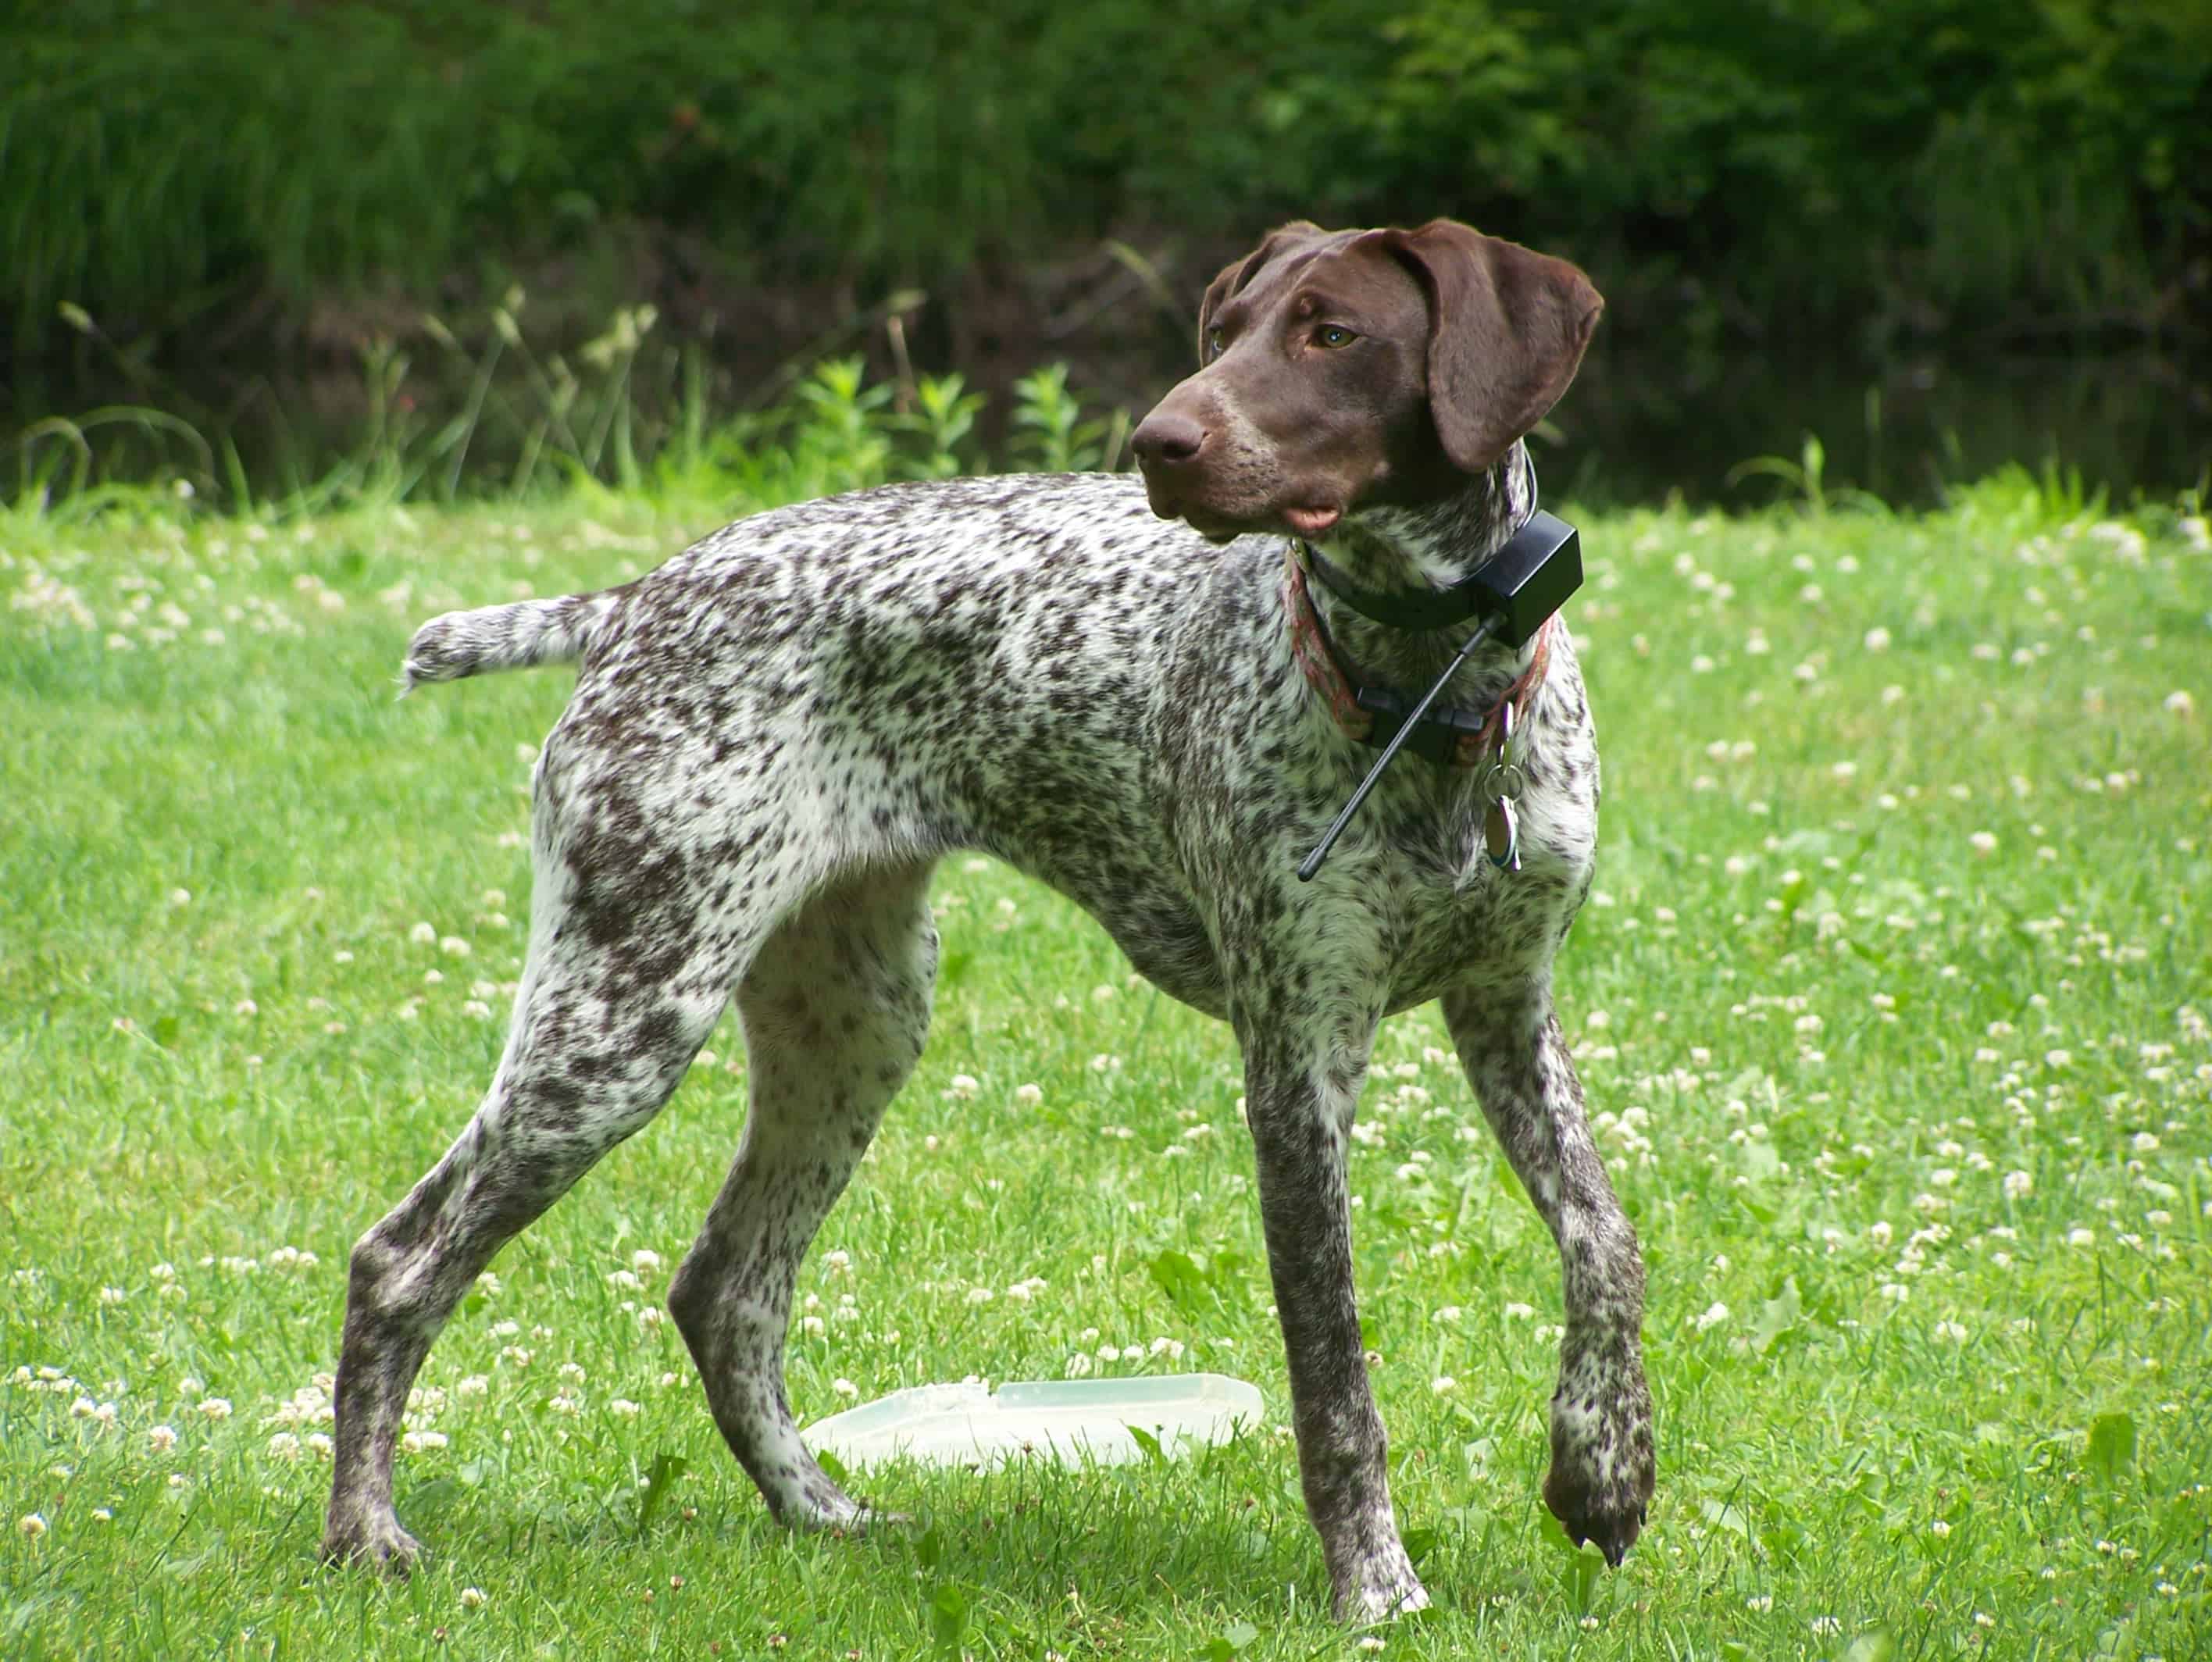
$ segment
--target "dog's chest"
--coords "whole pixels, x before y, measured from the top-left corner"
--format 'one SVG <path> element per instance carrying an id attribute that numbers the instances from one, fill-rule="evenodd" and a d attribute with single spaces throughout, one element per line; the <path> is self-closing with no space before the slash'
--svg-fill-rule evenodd
<path id="1" fill-rule="evenodd" d="M 1518 869 L 1501 869 L 1489 856 L 1482 823 L 1486 804 L 1480 798 L 1419 822 L 1402 819 L 1372 855 L 1360 886 L 1378 924 L 1376 980 L 1390 988 L 1390 1009 L 1411 1008 L 1458 986 L 1511 984 L 1540 970 L 1553 956 L 1587 890 L 1595 848 L 1594 753 L 1589 787 L 1559 776 L 1525 788 L 1517 807 L 1520 834 Z"/>

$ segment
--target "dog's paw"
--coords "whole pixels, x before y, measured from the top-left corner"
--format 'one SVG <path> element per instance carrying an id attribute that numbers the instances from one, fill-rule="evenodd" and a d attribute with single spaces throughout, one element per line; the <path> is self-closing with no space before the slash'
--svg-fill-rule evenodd
<path id="1" fill-rule="evenodd" d="M 387 1509 L 380 1514 L 330 1520 L 321 1546 L 321 1556 L 326 1563 L 357 1565 L 404 1578 L 424 1556 L 421 1544 L 398 1524 L 395 1515 Z"/>
<path id="2" fill-rule="evenodd" d="M 1542 1489 L 1546 1503 L 1574 1544 L 1595 1543 L 1612 1566 L 1617 1568 L 1644 1525 L 1656 1477 L 1650 1404 L 1639 1374 L 1635 1386 L 1601 1406 L 1571 1404 L 1563 1397 L 1554 1401 L 1552 1433 L 1552 1463 Z"/>
<path id="3" fill-rule="evenodd" d="M 833 1526 L 848 1535 L 893 1533 L 914 1526 L 915 1518 L 909 1513 L 885 1510 L 865 1504 L 856 1506 L 848 1519 Z"/>
<path id="4" fill-rule="evenodd" d="M 1431 1601 L 1402 1547 L 1394 1539 L 1387 1550 L 1377 1551 L 1358 1565 L 1346 1582 L 1335 1589 L 1333 1609 L 1337 1621 L 1355 1627 L 1384 1622 L 1427 1608 Z"/>
<path id="5" fill-rule="evenodd" d="M 1547 1475 L 1544 1488 L 1544 1501 L 1574 1544 L 1595 1544 L 1613 1568 L 1619 1568 L 1646 1522 L 1650 1486 L 1648 1480 L 1639 1495 L 1632 1484 L 1613 1484 L 1598 1490 L 1554 1466 Z"/>
<path id="6" fill-rule="evenodd" d="M 878 1508 L 855 1500 L 817 1468 L 799 1476 L 781 1505 L 772 1507 L 780 1522 L 796 1531 L 854 1535 L 891 1532 L 912 1523 L 910 1515 Z"/>

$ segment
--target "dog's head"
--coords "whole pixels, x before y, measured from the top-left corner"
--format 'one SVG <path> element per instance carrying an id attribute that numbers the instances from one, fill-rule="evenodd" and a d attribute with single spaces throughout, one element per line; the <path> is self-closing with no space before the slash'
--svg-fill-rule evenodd
<path id="1" fill-rule="evenodd" d="M 1218 540 L 1259 530 L 1319 537 L 1358 506 L 1439 500 L 1492 465 L 1541 419 L 1572 381 L 1603 304 L 1577 267 L 1440 219 L 1413 229 L 1328 231 L 1301 221 L 1273 230 L 1251 254 L 1225 268 L 1209 286 L 1199 314 L 1200 369 L 1169 392 L 1132 434 L 1153 511 Z"/>

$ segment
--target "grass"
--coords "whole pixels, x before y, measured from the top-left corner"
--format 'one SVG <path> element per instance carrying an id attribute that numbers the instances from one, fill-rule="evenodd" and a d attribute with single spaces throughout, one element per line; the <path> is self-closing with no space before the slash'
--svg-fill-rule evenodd
<path id="1" fill-rule="evenodd" d="M 411 624 L 443 607 L 616 581 L 722 517 L 699 500 L 574 494 L 557 501 L 237 519 L 128 490 L 0 512 L 0 1654 L 105 1656 L 1225 1656 L 1742 1657 L 2199 1657 L 2212 1650 L 2212 951 L 2204 916 L 2212 880 L 2212 561 L 2203 519 L 2105 513 L 2019 473 L 1963 491 L 1942 514 L 1621 515 L 1583 521 L 1591 581 L 1570 606 L 1604 737 L 1609 790 L 1599 886 L 1560 964 L 1560 992 L 1605 1149 L 1645 1246 L 1662 1480 L 1645 1538 L 1617 1574 L 1566 1549 L 1538 1501 L 1559 1293 L 1554 1250 L 1507 1178 L 1428 1011 L 1387 1026 L 1354 1158 L 1359 1274 L 1401 1515 L 1438 1610 L 1376 1635 L 1338 1630 L 1299 1494 L 1228 1033 L 1136 984 L 1105 937 L 1054 895 L 981 860 L 947 862 L 935 891 L 946 948 L 933 1046 L 802 1277 L 820 1329 L 794 1340 L 790 1387 L 803 1416 L 927 1380 L 1219 1369 L 1261 1386 L 1270 1424 L 1195 1459 L 1109 1471 L 885 1471 L 861 1486 L 927 1527 L 852 1542 L 781 1533 L 720 1444 L 659 1299 L 740 1132 L 744 1058 L 726 1030 L 661 1117 L 507 1252 L 432 1353 L 398 1476 L 401 1513 L 435 1556 L 404 1584 L 318 1568 L 326 1406 L 349 1244 L 435 1157 L 489 1078 L 523 943 L 526 760 L 567 695 L 557 673 L 391 696 Z"/>

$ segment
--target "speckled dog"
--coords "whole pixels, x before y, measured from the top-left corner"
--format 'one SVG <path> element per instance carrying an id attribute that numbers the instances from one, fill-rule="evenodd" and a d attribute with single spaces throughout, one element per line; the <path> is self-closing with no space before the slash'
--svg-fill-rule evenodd
<path id="1" fill-rule="evenodd" d="M 622 588 L 443 616 L 421 628 L 404 663 L 408 684 L 576 659 L 578 687 L 536 766 L 529 954 L 502 1058 L 483 1103 L 448 1151 L 352 1254 L 325 1553 L 402 1565 L 418 1550 L 392 1508 L 392 1447 L 412 1380 L 441 1325 L 500 1247 L 661 1107 L 733 995 L 744 1025 L 751 1106 L 734 1165 L 668 1295 L 723 1435 L 777 1517 L 791 1525 L 855 1527 L 870 1518 L 809 1456 L 787 1407 L 781 1364 L 797 1266 L 924 1046 L 938 948 L 925 895 L 933 863 L 954 849 L 992 853 L 1075 899 L 1165 992 L 1231 1023 L 1243 1050 L 1266 1242 L 1284 1336 L 1304 1492 L 1341 1615 L 1369 1620 L 1427 1603 L 1397 1532 L 1354 1304 L 1345 1151 L 1379 1021 L 1437 998 L 1480 1105 L 1561 1251 L 1566 1315 L 1544 1498 L 1571 1532 L 1618 1560 L 1638 1534 L 1654 1479 L 1650 1406 L 1639 1357 L 1643 1266 L 1596 1152 L 1552 999 L 1552 962 L 1589 883 L 1599 785 L 1593 731 L 1571 644 L 1555 624 L 1544 656 L 1479 649 L 1446 691 L 1455 707 L 1522 710 L 1521 870 L 1488 859 L 1475 771 L 1401 758 L 1313 883 L 1293 870 L 1370 763 L 1299 630 L 1374 683 L 1419 691 L 1462 634 L 1385 628 L 1285 567 L 1286 545 L 1371 591 L 1432 591 L 1467 574 L 1534 510 L 1523 437 L 1569 385 L 1601 305 L 1576 268 L 1442 221 L 1410 232 L 1282 227 L 1212 283 L 1199 321 L 1202 361 L 1133 435 L 1145 477 L 1004 476 L 888 487 L 763 514 L 723 529 Z"/>

